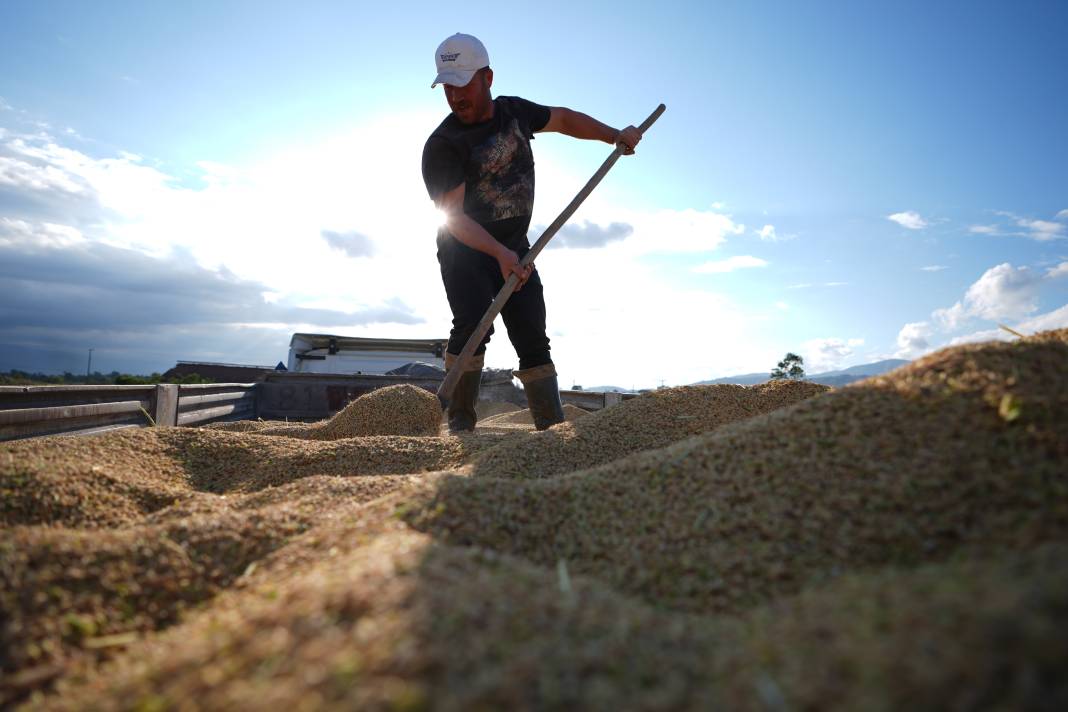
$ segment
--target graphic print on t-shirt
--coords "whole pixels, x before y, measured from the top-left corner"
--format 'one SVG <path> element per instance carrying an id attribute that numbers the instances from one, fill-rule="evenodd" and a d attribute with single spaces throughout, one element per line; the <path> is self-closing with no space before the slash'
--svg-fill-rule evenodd
<path id="1" fill-rule="evenodd" d="M 533 206 L 534 188 L 533 156 L 529 144 L 520 128 L 518 121 L 513 118 L 505 129 L 492 135 L 486 142 L 474 148 L 470 159 L 479 169 L 474 173 L 482 177 L 473 187 L 473 201 L 484 210 L 487 218 L 494 221 L 515 217 L 531 215 Z"/>

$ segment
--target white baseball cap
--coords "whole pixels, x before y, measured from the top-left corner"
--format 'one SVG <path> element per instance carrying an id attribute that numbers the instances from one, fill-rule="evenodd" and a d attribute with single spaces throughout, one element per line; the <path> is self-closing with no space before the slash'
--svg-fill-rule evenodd
<path id="1" fill-rule="evenodd" d="M 485 46 L 475 36 L 458 33 L 451 36 L 441 43 L 437 49 L 435 58 L 438 74 L 431 86 L 435 87 L 439 84 L 447 84 L 459 87 L 466 86 L 477 71 L 489 65 L 489 58 Z"/>

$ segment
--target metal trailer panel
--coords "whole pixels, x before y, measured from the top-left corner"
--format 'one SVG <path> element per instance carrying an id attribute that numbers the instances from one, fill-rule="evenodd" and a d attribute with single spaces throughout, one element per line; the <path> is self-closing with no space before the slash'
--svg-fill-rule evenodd
<path id="1" fill-rule="evenodd" d="M 177 402 L 176 426 L 198 425 L 223 420 L 253 419 L 258 416 L 259 384 L 195 384 L 181 387 Z"/>

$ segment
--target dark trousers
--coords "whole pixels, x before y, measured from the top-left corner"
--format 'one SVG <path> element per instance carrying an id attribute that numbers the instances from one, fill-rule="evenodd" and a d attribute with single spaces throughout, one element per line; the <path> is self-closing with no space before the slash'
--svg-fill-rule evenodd
<path id="1" fill-rule="evenodd" d="M 450 353 L 458 356 L 504 283 L 497 260 L 490 256 L 468 247 L 452 237 L 439 235 L 437 255 L 448 300 L 453 316 L 448 348 Z M 549 341 L 546 332 L 546 312 L 540 278 L 536 269 L 521 290 L 512 294 L 501 311 L 509 338 L 519 358 L 519 369 L 526 369 L 551 363 Z M 492 326 L 475 353 L 482 354 L 494 331 Z M 521 259 L 530 248 L 525 243 L 514 250 Z"/>

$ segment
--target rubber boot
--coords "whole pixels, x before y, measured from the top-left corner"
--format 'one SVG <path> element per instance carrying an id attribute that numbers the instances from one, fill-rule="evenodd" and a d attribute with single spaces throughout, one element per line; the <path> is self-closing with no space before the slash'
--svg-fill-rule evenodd
<path id="1" fill-rule="evenodd" d="M 448 430 L 453 433 L 474 430 L 477 420 L 476 405 L 478 401 L 484 355 L 478 355 L 473 358 L 468 370 L 463 373 L 458 382 L 450 400 L 447 410 Z M 451 369 L 456 360 L 456 355 L 446 352 L 446 370 Z"/>
<path id="2" fill-rule="evenodd" d="M 522 382 L 530 411 L 532 415 L 536 429 L 542 431 L 565 420 L 558 386 L 557 371 L 552 363 L 532 368 L 512 372 Z"/>

